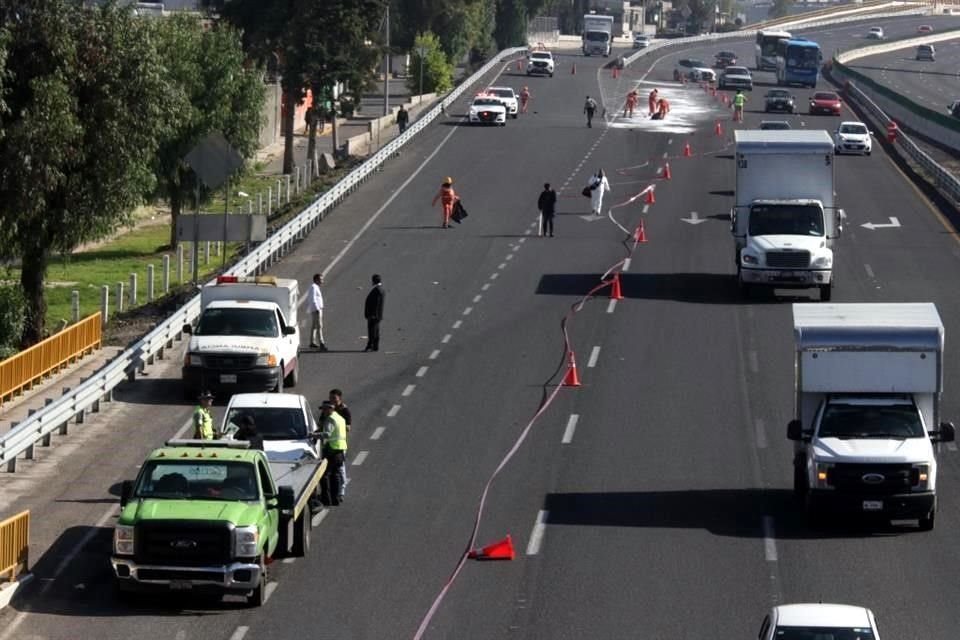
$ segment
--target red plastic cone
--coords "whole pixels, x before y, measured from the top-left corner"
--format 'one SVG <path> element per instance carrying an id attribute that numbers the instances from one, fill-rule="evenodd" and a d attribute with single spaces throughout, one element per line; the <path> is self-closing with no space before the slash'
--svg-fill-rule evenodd
<path id="1" fill-rule="evenodd" d="M 668 161 L 664 166 L 662 174 L 663 175 L 663 179 L 668 180 L 672 180 L 672 173 Z"/>
<path id="2" fill-rule="evenodd" d="M 723 132 L 722 126 L 720 120 L 717 120 L 715 124 L 715 135 L 722 138 Z"/>
<path id="3" fill-rule="evenodd" d="M 693 155 L 692 149 L 690 143 L 688 142 L 684 144 L 683 153 L 683 157 L 692 157 Z"/>
<path id="4" fill-rule="evenodd" d="M 568 368 L 563 381 L 562 386 L 569 386 L 576 387 L 581 386 L 577 370 L 574 353 L 570 350 L 569 355 L 569 361 Z"/>
<path id="5" fill-rule="evenodd" d="M 616 272 L 612 281 L 612 283 L 610 295 L 610 299 L 617 300 L 621 300 L 625 297 L 622 295 L 620 279 L 620 273 Z"/>
<path id="6" fill-rule="evenodd" d="M 468 552 L 468 558 L 482 560 L 515 560 L 515 553 L 511 537 L 509 533 L 504 539 L 495 543 L 486 546 L 479 550 L 475 549 Z"/>
<path id="7" fill-rule="evenodd" d="M 645 204 L 655 204 L 656 201 L 653 188 L 650 188 L 646 193 L 645 200 Z"/>
<path id="8" fill-rule="evenodd" d="M 643 220 L 641 219 L 640 223 L 635 232 L 634 237 L 635 243 L 646 243 L 647 241 L 644 224 Z"/>

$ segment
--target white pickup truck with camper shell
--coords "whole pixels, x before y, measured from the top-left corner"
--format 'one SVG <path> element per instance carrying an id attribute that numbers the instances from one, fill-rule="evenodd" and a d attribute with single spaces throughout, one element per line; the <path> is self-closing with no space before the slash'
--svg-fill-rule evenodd
<path id="1" fill-rule="evenodd" d="M 940 408 L 943 380 L 944 328 L 933 303 L 794 304 L 796 418 L 788 424 L 787 435 L 794 443 L 794 489 L 812 521 L 821 521 L 826 514 L 877 517 L 887 520 L 918 519 L 920 530 L 932 530 L 937 509 L 938 444 L 955 440 L 954 424 L 941 421 Z"/>
<path id="2" fill-rule="evenodd" d="M 188 324 L 183 327 L 184 332 L 191 335 L 182 370 L 185 398 L 193 400 L 201 390 L 219 391 L 227 395 L 242 391 L 281 391 L 298 383 L 298 356 L 300 341 L 298 321 L 299 288 L 296 280 L 262 276 L 253 277 L 221 276 L 201 289 L 201 314 L 195 326 Z"/>
<path id="3" fill-rule="evenodd" d="M 835 182 L 834 141 L 825 130 L 738 130 L 734 132 L 736 166 L 735 201 L 731 214 L 738 284 L 743 295 L 748 297 L 754 287 L 785 288 L 818 288 L 821 301 L 830 301 L 835 280 L 833 267 L 836 242 L 842 230 L 843 211 L 837 205 Z"/>

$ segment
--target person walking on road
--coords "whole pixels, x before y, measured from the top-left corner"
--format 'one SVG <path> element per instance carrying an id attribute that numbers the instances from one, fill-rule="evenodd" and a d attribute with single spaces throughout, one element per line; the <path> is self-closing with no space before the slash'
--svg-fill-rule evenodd
<path id="1" fill-rule="evenodd" d="M 202 392 L 198 398 L 199 404 L 195 408 L 192 416 L 194 428 L 193 439 L 211 440 L 215 439 L 216 435 L 214 429 L 212 416 L 210 411 L 214 397 L 213 393 L 207 390 Z"/>
<path id="2" fill-rule="evenodd" d="M 733 99 L 734 120 L 741 123 L 743 120 L 743 111 L 745 103 L 747 100 L 746 96 L 738 89 Z"/>
<path id="3" fill-rule="evenodd" d="M 654 88 L 648 95 L 648 99 L 649 115 L 652 117 L 657 111 L 658 93 L 658 89 Z"/>
<path id="4" fill-rule="evenodd" d="M 405 131 L 409 122 L 409 112 L 401 105 L 396 115 L 396 120 L 400 134 L 403 134 Z"/>
<path id="5" fill-rule="evenodd" d="M 310 347 L 324 352 L 328 351 L 323 336 L 323 312 L 324 304 L 321 286 L 323 283 L 323 276 L 318 273 L 313 275 L 310 298 L 311 330 Z"/>
<path id="6" fill-rule="evenodd" d="M 431 206 L 435 206 L 438 200 L 441 200 L 442 210 L 442 228 L 451 228 L 450 221 L 454 205 L 459 198 L 452 186 L 453 181 L 453 177 L 447 177 L 438 192 L 433 199 Z"/>
<path id="7" fill-rule="evenodd" d="M 590 180 L 588 184 L 590 191 L 592 215 L 601 215 L 603 197 L 606 192 L 611 190 L 610 184 L 601 168 Z"/>
<path id="8" fill-rule="evenodd" d="M 531 95 L 527 86 L 524 86 L 520 93 L 520 113 L 527 113 L 529 100 Z"/>
<path id="9" fill-rule="evenodd" d="M 587 127 L 592 127 L 592 121 L 595 112 L 597 108 L 597 102 L 588 95 L 586 98 L 584 106 L 584 112 L 586 115 L 586 121 Z"/>
<path id="10" fill-rule="evenodd" d="M 335 411 L 333 403 L 325 400 L 321 406 L 320 433 L 323 444 L 322 451 L 323 457 L 327 462 L 327 470 L 321 479 L 321 494 L 324 501 L 335 506 L 340 504 L 344 501 L 346 484 L 345 479 L 345 459 L 347 451 L 347 432 L 346 423 L 341 415 Z"/>
<path id="11" fill-rule="evenodd" d="M 633 117 L 633 114 L 638 102 L 639 95 L 635 88 L 627 94 L 624 111 L 624 117 Z"/>
<path id="12" fill-rule="evenodd" d="M 544 188 L 538 199 L 538 206 L 541 216 L 541 235 L 545 236 L 549 233 L 549 237 L 554 237 L 554 221 L 557 198 L 557 194 L 551 187 L 550 183 L 545 183 Z"/>
<path id="13" fill-rule="evenodd" d="M 380 275 L 374 274 L 371 279 L 373 285 L 371 291 L 367 295 L 364 306 L 364 314 L 367 321 L 368 333 L 368 341 L 365 351 L 378 351 L 380 338 L 380 325 L 383 315 L 385 292 L 382 287 L 382 283 Z"/>

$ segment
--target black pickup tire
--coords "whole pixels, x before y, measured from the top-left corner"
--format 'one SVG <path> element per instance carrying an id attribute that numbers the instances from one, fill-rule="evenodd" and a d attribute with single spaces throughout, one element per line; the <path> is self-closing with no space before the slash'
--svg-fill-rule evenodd
<path id="1" fill-rule="evenodd" d="M 285 378 L 284 383 L 285 388 L 291 388 L 296 387 L 299 381 L 299 358 L 291 373 Z"/>
<path id="2" fill-rule="evenodd" d="M 828 284 L 819 286 L 820 296 L 820 300 L 824 302 L 829 302 L 832 298 L 832 284 Z"/>
<path id="3" fill-rule="evenodd" d="M 303 557 L 309 552 L 311 541 L 312 518 L 310 509 L 305 509 L 301 514 L 300 518 L 295 521 L 293 527 L 293 542 L 290 555 L 293 557 Z"/>
<path id="4" fill-rule="evenodd" d="M 246 597 L 246 603 L 248 607 L 261 607 L 266 601 L 266 592 L 267 576 L 266 567 L 261 560 L 261 572 L 260 579 L 256 586 Z"/>
<path id="5" fill-rule="evenodd" d="M 932 531 L 935 525 L 936 511 L 936 505 L 925 517 L 919 518 L 918 523 L 920 531 Z"/>

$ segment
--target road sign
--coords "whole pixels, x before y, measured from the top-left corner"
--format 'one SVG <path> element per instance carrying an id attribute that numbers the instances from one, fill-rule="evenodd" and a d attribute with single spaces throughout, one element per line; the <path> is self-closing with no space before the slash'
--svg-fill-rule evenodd
<path id="1" fill-rule="evenodd" d="M 197 144 L 184 158 L 188 165 L 192 168 L 203 183 L 210 189 L 216 189 L 225 182 L 227 178 L 243 165 L 244 161 L 242 155 L 231 146 L 220 132 L 212 132 Z"/>

